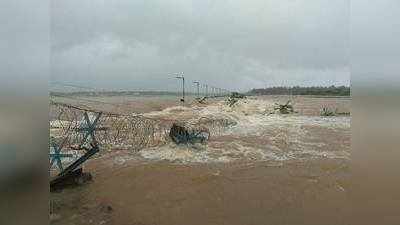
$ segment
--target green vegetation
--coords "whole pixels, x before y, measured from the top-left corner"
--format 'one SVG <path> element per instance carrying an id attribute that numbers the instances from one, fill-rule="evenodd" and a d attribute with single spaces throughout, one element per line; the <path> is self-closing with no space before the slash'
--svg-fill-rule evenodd
<path id="1" fill-rule="evenodd" d="M 290 95 L 288 94 L 297 95 L 309 95 L 332 96 L 350 96 L 350 87 L 342 86 L 319 87 L 303 87 L 295 86 L 293 87 L 274 87 L 259 89 L 253 89 L 249 92 L 246 94 L 251 95 Z"/>
<path id="2" fill-rule="evenodd" d="M 282 114 L 287 114 L 294 113 L 294 109 L 293 105 L 292 105 L 290 100 L 285 104 L 279 104 L 275 103 L 275 107 L 273 108 L 276 110 L 280 110 L 278 111 Z"/>
<path id="3" fill-rule="evenodd" d="M 321 110 L 320 115 L 325 117 L 332 116 L 350 116 L 350 112 L 340 112 L 339 113 L 338 108 L 334 108 L 334 109 L 327 107 L 323 107 Z"/>
<path id="4" fill-rule="evenodd" d="M 232 92 L 228 99 L 226 101 L 227 105 L 229 105 L 231 107 L 235 105 L 239 100 L 239 99 L 243 99 L 247 97 L 246 96 L 237 92 Z"/>
<path id="5" fill-rule="evenodd" d="M 320 113 L 321 116 L 334 116 L 338 114 L 337 109 L 333 110 L 327 107 L 323 107 Z"/>

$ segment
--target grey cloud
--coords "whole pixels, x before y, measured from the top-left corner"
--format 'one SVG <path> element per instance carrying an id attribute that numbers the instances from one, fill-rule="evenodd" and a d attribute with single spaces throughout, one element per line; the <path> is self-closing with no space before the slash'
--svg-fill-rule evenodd
<path id="1" fill-rule="evenodd" d="M 353 0 L 351 6 L 352 10 L 351 15 L 351 50 L 352 79 L 364 85 L 377 87 L 381 84 L 399 87 L 400 82 L 399 75 L 400 65 L 399 63 L 400 53 L 398 49 L 400 37 L 400 2 L 395 0 L 386 0 L 369 2 L 365 5 L 365 1 L 357 0 Z"/>
<path id="2" fill-rule="evenodd" d="M 183 71 L 189 79 L 213 83 L 220 87 L 244 90 L 251 88 L 283 84 L 294 85 L 315 85 L 348 84 L 350 75 L 348 71 L 349 41 L 349 2 L 345 0 L 331 1 L 326 0 L 312 1 L 305 0 L 283 1 L 271 0 L 245 1 L 107 1 L 84 1 L 70 0 L 66 1 L 52 1 L 52 21 L 51 25 L 52 49 L 52 80 L 86 84 L 110 88 L 175 89 L 176 83 L 169 74 Z"/>

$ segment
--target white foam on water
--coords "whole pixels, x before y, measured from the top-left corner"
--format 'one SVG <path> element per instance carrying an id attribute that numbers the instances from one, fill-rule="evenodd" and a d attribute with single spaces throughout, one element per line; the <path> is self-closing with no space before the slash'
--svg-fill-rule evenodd
<path id="1" fill-rule="evenodd" d="M 216 162 L 222 162 L 227 161 L 223 158 L 215 158 L 208 154 L 210 152 L 205 149 L 196 148 L 185 145 L 180 145 L 178 146 L 172 143 L 170 144 L 155 148 L 151 148 L 140 151 L 140 154 L 143 158 L 153 160 L 166 160 L 175 162 L 188 163 L 195 163 Z"/>
<path id="2" fill-rule="evenodd" d="M 331 130 L 333 132 L 349 132 L 344 135 L 350 135 L 350 117 L 325 117 L 313 116 L 269 114 L 274 109 L 274 102 L 263 100 L 246 99 L 240 101 L 232 107 L 220 102 L 202 107 L 188 108 L 190 107 L 172 107 L 159 112 L 153 113 L 159 116 L 168 116 L 172 114 L 176 117 L 193 114 L 193 120 L 203 117 L 213 120 L 225 119 L 234 122 L 232 126 L 222 131 L 218 136 L 228 136 L 233 138 L 233 140 L 224 142 L 212 147 L 199 145 L 193 146 L 177 146 L 173 143 L 159 147 L 144 149 L 139 153 L 143 158 L 151 160 L 166 160 L 175 162 L 186 163 L 227 162 L 241 159 L 252 160 L 264 160 L 283 161 L 297 159 L 324 158 L 332 158 L 349 159 L 350 155 L 348 148 L 340 150 L 330 151 L 327 150 L 327 144 L 324 139 L 310 140 L 315 134 L 310 134 L 306 127 L 314 127 Z M 256 137 L 255 142 L 257 142 L 257 138 L 264 140 L 269 140 L 268 144 L 261 145 L 256 143 L 245 143 L 247 137 Z"/>
<path id="3" fill-rule="evenodd" d="M 276 161 L 284 161 L 293 158 L 288 154 L 280 154 L 273 151 L 266 151 L 262 149 L 244 146 L 234 142 L 226 148 L 214 148 L 206 146 L 201 148 L 185 145 L 179 145 L 171 144 L 156 148 L 145 149 L 139 152 L 142 157 L 149 160 L 165 160 L 178 163 L 208 163 L 215 162 L 224 163 L 242 159 L 250 160 L 263 161 L 269 160 Z"/>

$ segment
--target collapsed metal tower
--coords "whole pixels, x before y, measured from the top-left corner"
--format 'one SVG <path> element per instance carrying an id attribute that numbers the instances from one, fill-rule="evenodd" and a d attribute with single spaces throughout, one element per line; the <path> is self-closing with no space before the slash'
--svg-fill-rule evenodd
<path id="1" fill-rule="evenodd" d="M 158 118 L 156 119 L 134 114 L 130 115 L 95 110 L 84 105 L 73 105 L 54 101 L 50 101 L 50 139 L 49 146 L 50 170 L 54 175 L 50 182 L 51 187 L 56 185 L 69 177 L 80 174 L 82 165 L 102 149 L 109 149 L 137 151 L 147 147 L 153 147 L 162 145 L 170 141 L 170 133 L 171 127 L 178 121 Z M 190 125 L 192 129 L 197 130 L 207 129 L 207 137 L 221 132 L 223 128 L 231 125 L 231 122 L 225 119 L 207 118 L 202 117 L 192 121 Z"/>
<path id="2" fill-rule="evenodd" d="M 49 144 L 50 150 L 50 169 L 52 173 L 57 173 L 50 182 L 51 187 L 56 185 L 79 169 L 82 164 L 98 152 L 101 146 L 105 148 L 112 146 L 119 149 L 128 149 L 136 151 L 149 146 L 155 146 L 166 141 L 165 137 L 172 122 L 152 119 L 136 115 L 124 115 L 101 111 L 94 110 L 83 106 L 76 106 L 58 102 L 50 101 L 50 140 Z"/>

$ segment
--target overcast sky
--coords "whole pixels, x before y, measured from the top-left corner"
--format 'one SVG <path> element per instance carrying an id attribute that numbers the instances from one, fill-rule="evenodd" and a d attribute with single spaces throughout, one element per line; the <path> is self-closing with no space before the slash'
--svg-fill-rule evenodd
<path id="1" fill-rule="evenodd" d="M 198 80 L 218 87 L 244 91 L 253 88 L 281 85 L 350 85 L 349 54 L 350 4 L 348 0 L 257 0 L 253 1 L 177 0 L 113 0 L 61 0 L 51 2 L 51 81 L 99 88 L 116 89 L 173 90 L 178 88 L 177 81 L 172 78 L 174 73 L 183 72 L 188 81 Z"/>

